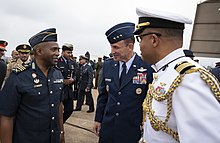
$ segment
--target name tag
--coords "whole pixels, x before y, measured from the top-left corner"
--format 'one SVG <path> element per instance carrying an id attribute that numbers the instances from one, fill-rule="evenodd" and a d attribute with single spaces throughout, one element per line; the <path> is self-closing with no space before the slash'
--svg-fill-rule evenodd
<path id="1" fill-rule="evenodd" d="M 111 82 L 111 79 L 109 79 L 105 78 L 106 83 L 107 82 Z"/>
<path id="2" fill-rule="evenodd" d="M 33 88 L 37 88 L 42 86 L 42 84 L 38 84 L 33 86 L 35 87 Z"/>
<path id="3" fill-rule="evenodd" d="M 57 79 L 52 82 L 54 83 L 63 83 L 63 79 Z"/>

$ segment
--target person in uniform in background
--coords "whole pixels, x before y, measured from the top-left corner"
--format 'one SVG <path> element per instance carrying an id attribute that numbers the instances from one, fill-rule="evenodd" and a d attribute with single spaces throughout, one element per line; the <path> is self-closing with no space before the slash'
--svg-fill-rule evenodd
<path id="1" fill-rule="evenodd" d="M 0 40 L 0 91 L 2 86 L 2 85 L 6 75 L 7 66 L 5 62 L 2 58 L 3 57 L 5 53 L 4 53 L 6 50 L 6 46 L 9 44 L 4 40 Z"/>
<path id="2" fill-rule="evenodd" d="M 102 58 L 100 57 L 99 56 L 98 61 L 96 64 L 95 73 L 95 84 L 94 89 L 97 89 L 98 85 L 98 83 L 99 73 L 103 65 Z"/>
<path id="3" fill-rule="evenodd" d="M 33 47 L 35 58 L 35 60 L 31 63 L 29 67 L 21 66 L 12 72 L 6 81 L 0 96 L 0 105 L 1 125 L 0 129 L 1 133 L 1 143 L 64 143 L 64 139 L 63 122 L 62 118 L 63 116 L 63 109 L 61 105 L 62 92 L 63 86 L 63 77 L 60 71 L 54 68 L 54 66 L 58 60 L 59 51 L 59 47 L 57 43 L 57 36 L 55 27 L 41 31 L 29 39 L 29 44 Z"/>
<path id="4" fill-rule="evenodd" d="M 86 95 L 87 105 L 88 103 L 89 109 L 87 112 L 88 113 L 94 112 L 94 102 L 91 91 L 92 87 L 93 77 L 93 72 L 92 68 L 89 64 L 88 62 L 88 58 L 84 56 L 80 56 L 79 61 L 80 65 L 81 65 L 79 74 L 78 87 L 78 94 L 77 103 L 76 107 L 74 111 L 81 111 L 84 100 L 84 96 Z"/>
<path id="5" fill-rule="evenodd" d="M 30 61 L 29 60 L 31 49 L 32 49 L 30 45 L 26 44 L 21 44 L 16 47 L 16 51 L 18 51 L 19 55 L 19 59 L 17 60 L 17 64 L 20 64 L 24 66 L 28 65 L 28 64 Z"/>
<path id="6" fill-rule="evenodd" d="M 103 60 L 102 64 L 101 69 L 100 69 L 98 74 L 100 74 L 98 76 L 97 87 L 99 90 L 99 85 L 100 87 L 102 77 L 103 65 L 106 60 L 110 58 L 106 56 L 103 56 Z"/>
<path id="7" fill-rule="evenodd" d="M 137 55 L 134 51 L 134 47 L 135 39 L 133 34 L 135 27 L 135 23 L 125 22 L 116 25 L 109 29 L 105 34 L 111 46 L 111 52 L 114 58 L 104 61 L 101 83 L 99 87 L 99 93 L 97 101 L 97 105 L 93 130 L 94 130 L 95 134 L 99 136 L 99 143 L 137 143 L 141 137 L 142 114 L 143 112 L 142 108 L 142 104 L 147 93 L 148 85 L 152 80 L 152 75 L 153 71 L 149 64 L 142 61 L 141 57 Z"/>
<path id="8" fill-rule="evenodd" d="M 19 55 L 18 51 L 14 50 L 11 52 L 11 60 L 8 62 L 15 62 L 19 59 Z"/>
<path id="9" fill-rule="evenodd" d="M 32 62 L 34 59 L 34 51 L 32 49 L 30 52 L 30 57 L 29 61 Z"/>
<path id="10" fill-rule="evenodd" d="M 76 77 L 76 73 L 75 68 L 76 68 L 76 64 L 75 62 L 70 60 L 70 58 L 72 54 L 73 49 L 73 45 L 71 44 L 64 44 L 62 47 L 62 53 L 58 60 L 57 66 L 60 70 L 64 78 L 64 83 L 63 96 L 64 98 L 63 103 L 64 107 L 63 120 L 64 124 L 65 122 L 71 115 L 73 111 L 73 101 L 74 95 L 73 88 L 73 84 L 75 84 Z"/>
<path id="11" fill-rule="evenodd" d="M 5 79 L 7 79 L 12 71 L 12 69 L 22 65 L 22 66 L 26 66 L 28 65 L 30 61 L 28 60 L 29 58 L 30 53 L 31 49 L 31 48 L 32 47 L 27 44 L 21 44 L 16 47 L 16 51 L 18 52 L 18 57 L 17 61 L 15 58 L 14 62 L 12 62 L 8 63 L 7 67 L 7 71 Z"/>
<path id="12" fill-rule="evenodd" d="M 139 20 L 136 31 L 133 33 L 138 36 L 136 37 L 139 42 L 140 49 L 143 60 L 149 62 L 155 70 L 152 84 L 149 87 L 148 93 L 143 105 L 146 120 L 144 128 L 144 137 L 147 143 L 174 143 L 178 142 L 183 143 L 205 143 L 209 142 L 216 143 L 220 142 L 220 135 L 219 137 L 220 130 L 219 126 L 220 122 L 220 103 L 219 105 L 220 97 L 219 86 L 213 76 L 205 69 L 189 57 L 186 57 L 182 47 L 183 45 L 183 33 L 185 24 L 191 24 L 191 20 L 187 18 L 177 14 L 166 12 L 141 8 L 137 8 L 136 10 Z"/>
<path id="13" fill-rule="evenodd" d="M 215 67 L 210 70 L 210 71 L 218 80 L 220 83 L 220 62 L 217 62 Z"/>
<path id="14" fill-rule="evenodd" d="M 6 46 L 9 44 L 4 40 L 0 40 L 0 92 L 1 94 L 1 89 L 3 85 L 6 74 L 7 68 L 7 66 L 4 60 L 2 60 L 2 55 L 3 57 L 5 53 L 4 53 L 6 50 Z M 0 143 L 1 141 L 1 131 L 0 133 Z M 1 121 L 1 117 L 0 115 L 0 119 Z M 1 122 L 0 125 L 1 127 Z"/>
<path id="15" fill-rule="evenodd" d="M 92 68 L 94 72 L 95 69 L 95 65 L 94 60 L 93 62 L 90 58 L 90 53 L 88 51 L 85 53 L 85 57 L 89 58 L 88 59 L 88 63 Z"/>

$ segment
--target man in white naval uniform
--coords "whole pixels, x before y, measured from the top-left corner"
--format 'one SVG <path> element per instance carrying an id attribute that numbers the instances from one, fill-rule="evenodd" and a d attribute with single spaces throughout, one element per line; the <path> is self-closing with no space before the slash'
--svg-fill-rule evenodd
<path id="1" fill-rule="evenodd" d="M 137 41 L 140 42 L 140 49 L 143 60 L 152 64 L 156 72 L 154 75 L 153 83 L 149 87 L 148 93 L 143 106 L 146 116 L 144 128 L 144 139 L 149 143 L 174 143 L 178 142 L 183 143 L 220 143 L 220 106 L 219 101 L 220 97 L 219 86 L 213 76 L 201 66 L 190 58 L 185 56 L 182 46 L 183 42 L 183 36 L 184 24 L 191 24 L 191 20 L 182 16 L 160 11 L 155 11 L 142 8 L 137 8 L 136 11 L 139 17 L 139 21 L 136 30 L 133 34 L 137 35 Z"/>

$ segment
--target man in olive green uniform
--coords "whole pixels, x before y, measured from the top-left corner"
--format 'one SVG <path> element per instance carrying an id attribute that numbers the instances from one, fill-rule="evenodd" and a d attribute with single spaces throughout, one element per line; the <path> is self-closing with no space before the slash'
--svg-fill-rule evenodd
<path id="1" fill-rule="evenodd" d="M 16 50 L 18 53 L 19 58 L 16 61 L 16 58 L 13 58 L 9 63 L 7 66 L 7 71 L 5 79 L 7 79 L 7 78 L 15 67 L 22 65 L 22 66 L 26 66 L 29 62 L 29 60 L 28 60 L 30 55 L 31 47 L 29 45 L 25 44 L 21 44 L 17 46 L 16 49 Z"/>

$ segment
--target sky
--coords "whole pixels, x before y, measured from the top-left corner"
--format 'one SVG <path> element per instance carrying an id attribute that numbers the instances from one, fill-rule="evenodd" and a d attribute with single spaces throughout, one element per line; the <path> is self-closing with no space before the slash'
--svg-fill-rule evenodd
<path id="1" fill-rule="evenodd" d="M 28 39 L 38 32 L 48 28 L 56 28 L 58 35 L 58 43 L 60 47 L 65 43 L 70 43 L 74 45 L 74 56 L 84 55 L 89 50 L 92 59 L 96 59 L 110 53 L 110 45 L 107 40 L 105 34 L 106 31 L 113 26 L 119 23 L 126 22 L 132 22 L 137 24 L 138 20 L 138 17 L 136 13 L 136 7 L 142 7 L 144 8 L 161 10 L 178 13 L 187 17 L 194 21 L 197 4 L 201 2 L 201 0 L 0 0 L 1 4 L 0 15 L 1 19 L 0 26 L 0 39 L 8 41 L 6 56 L 10 56 L 12 50 L 19 44 L 28 43 Z M 186 25 L 184 33 L 184 48 L 188 50 L 190 42 L 193 25 Z M 140 55 L 138 42 L 135 42 L 135 51 Z"/>

